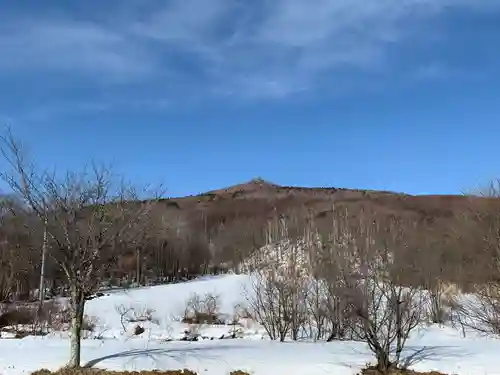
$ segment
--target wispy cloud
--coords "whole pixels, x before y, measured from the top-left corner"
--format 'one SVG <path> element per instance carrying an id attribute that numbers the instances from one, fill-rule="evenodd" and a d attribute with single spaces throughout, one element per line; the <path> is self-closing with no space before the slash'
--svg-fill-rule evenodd
<path id="1" fill-rule="evenodd" d="M 81 73 L 91 75 L 97 79 L 115 79 L 132 78 L 150 73 L 154 67 L 149 59 L 149 55 L 142 51 L 139 45 L 130 43 L 119 31 L 109 30 L 100 25 L 94 23 L 55 19 L 39 20 L 23 20 L 9 21 L 0 26 L 0 50 L 2 54 L 0 65 L 4 70 L 13 71 L 27 70 L 63 72 L 76 74 Z"/>
<path id="2" fill-rule="evenodd" d="M 498 1 L 490 0 L 271 0 L 170 0 L 165 2 L 151 2 L 137 3 L 119 2 L 124 7 L 130 5 L 132 9 L 125 18 L 115 17 L 111 11 L 108 22 L 74 21 L 70 18 L 44 19 L 33 22 L 12 20 L 1 26 L 0 47 L 0 67 L 13 70 L 28 69 L 63 71 L 93 75 L 98 80 L 107 79 L 159 83 L 163 78 L 165 85 L 192 86 L 193 90 L 204 94 L 281 97 L 330 83 L 329 77 L 346 72 L 375 72 L 388 67 L 388 52 L 396 45 L 411 41 L 411 37 L 427 32 L 421 21 L 441 14 L 454 7 L 465 7 L 474 10 L 498 8 Z M 430 77 L 437 72 L 434 68 L 420 73 Z"/>
<path id="3" fill-rule="evenodd" d="M 494 6 L 493 0 L 379 0 L 375 1 L 357 0 L 282 0 L 245 2 L 241 1 L 217 0 L 212 2 L 175 0 L 151 16 L 134 25 L 133 31 L 146 38 L 151 38 L 161 43 L 170 51 L 182 52 L 198 62 L 202 73 L 207 76 L 213 90 L 220 93 L 260 96 L 283 96 L 314 87 L 339 70 L 362 71 L 375 71 L 387 66 L 387 51 L 393 46 L 409 40 L 411 36 L 427 32 L 420 22 L 445 12 L 451 7 L 468 7 L 478 9 Z"/>
<path id="4" fill-rule="evenodd" d="M 67 119 L 101 113 L 109 113 L 115 111 L 131 113 L 136 112 L 160 112 L 172 106 L 171 100 L 153 97 L 135 98 L 125 97 L 125 98 L 114 97 L 112 98 L 98 98 L 91 100 L 67 100 L 56 98 L 50 100 L 42 105 L 36 105 L 13 112 L 7 113 L 0 112 L 0 125 L 5 124 L 22 123 L 27 125 L 38 124 L 52 121 L 54 118 L 61 119 Z"/>

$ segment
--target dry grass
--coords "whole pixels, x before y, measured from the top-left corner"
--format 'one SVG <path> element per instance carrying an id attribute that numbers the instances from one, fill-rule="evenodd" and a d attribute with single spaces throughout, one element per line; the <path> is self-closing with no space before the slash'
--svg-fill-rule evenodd
<path id="1" fill-rule="evenodd" d="M 90 369 L 86 368 L 74 369 L 70 369 L 64 368 L 56 372 L 52 372 L 48 370 L 44 369 L 34 372 L 30 375 L 90 375 L 88 374 L 97 375 L 197 375 L 197 374 L 187 369 L 183 370 L 177 370 L 161 371 L 157 370 L 149 371 L 117 372 L 100 369 Z"/>
<path id="2" fill-rule="evenodd" d="M 406 370 L 394 369 L 384 374 L 383 374 L 379 371 L 378 371 L 376 367 L 370 367 L 363 369 L 359 375 L 448 375 L 446 374 L 435 371 L 425 372 L 419 372 L 411 370 Z"/>
<path id="3" fill-rule="evenodd" d="M 88 374 L 97 375 L 198 375 L 194 372 L 186 369 L 180 370 L 159 371 L 159 370 L 148 371 L 118 372 L 110 371 L 99 369 L 80 369 L 62 369 L 56 372 L 51 372 L 48 370 L 38 370 L 30 375 L 90 375 Z M 383 375 L 448 375 L 434 371 L 422 373 L 423 372 L 417 372 L 410 370 L 391 370 L 391 372 Z M 381 375 L 376 368 L 370 367 L 363 370 L 359 375 Z M 230 372 L 230 375 L 251 375 L 243 370 L 237 370 Z"/>

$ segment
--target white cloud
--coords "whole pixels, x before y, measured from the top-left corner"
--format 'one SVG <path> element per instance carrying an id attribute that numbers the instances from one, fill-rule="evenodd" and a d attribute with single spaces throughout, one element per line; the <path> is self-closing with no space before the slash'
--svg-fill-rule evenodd
<path id="1" fill-rule="evenodd" d="M 7 124 L 18 123 L 29 124 L 49 122 L 56 118 L 71 118 L 95 114 L 115 111 L 131 113 L 136 112 L 161 112 L 172 105 L 171 101 L 163 98 L 149 97 L 101 97 L 101 98 L 78 100 L 69 100 L 58 98 L 52 98 L 40 105 L 34 105 L 14 112 L 4 113 L 0 110 L 0 124 Z"/>
<path id="2" fill-rule="evenodd" d="M 394 44 L 408 41 L 411 36 L 426 32 L 420 21 L 440 14 L 452 6 L 469 7 L 476 10 L 492 6 L 495 2 L 488 0 L 284 0 L 241 2 L 228 0 L 196 1 L 177 0 L 134 27 L 135 31 L 144 37 L 164 42 L 169 49 L 193 54 L 209 77 L 217 92 L 234 93 L 265 96 L 283 96 L 312 87 L 329 75 L 340 69 L 359 69 L 366 71 L 384 68 L 388 49 Z"/>
<path id="3" fill-rule="evenodd" d="M 139 35 L 170 43 L 178 44 L 187 48 L 191 47 L 190 43 L 197 43 L 203 40 L 209 40 L 220 25 L 220 21 L 224 15 L 231 11 L 231 2 L 224 0 L 198 1 L 175 0 L 168 2 L 168 5 L 163 8 L 153 10 L 150 16 L 141 21 L 134 20 L 131 24 L 131 29 Z"/>
<path id="4" fill-rule="evenodd" d="M 118 79 L 129 78 L 149 73 L 153 68 L 146 55 L 136 45 L 132 45 L 119 33 L 89 22 L 74 22 L 50 19 L 41 21 L 27 21 L 23 20 L 4 24 L 0 38 L 0 49 L 1 53 L 0 66 L 5 69 L 17 70 L 21 69 L 52 70 L 57 72 L 84 73 L 96 75 L 98 79 L 106 78 L 111 79 Z"/>
<path id="5" fill-rule="evenodd" d="M 196 91 L 252 96 L 283 96 L 314 87 L 340 71 L 346 70 L 376 71 L 387 66 L 387 51 L 395 44 L 411 41 L 411 36 L 425 34 L 426 28 L 421 21 L 445 12 L 451 7 L 467 7 L 474 10 L 498 8 L 498 1 L 491 0 L 217 0 L 170 0 L 166 2 L 144 2 L 149 8 L 127 13 L 127 19 L 112 16 L 112 11 L 106 24 L 49 19 L 36 22 L 12 23 L 9 32 L 3 32 L 0 37 L 0 66 L 13 69 L 32 68 L 58 69 L 95 74 L 97 78 L 134 79 L 176 80 L 194 86 Z"/>

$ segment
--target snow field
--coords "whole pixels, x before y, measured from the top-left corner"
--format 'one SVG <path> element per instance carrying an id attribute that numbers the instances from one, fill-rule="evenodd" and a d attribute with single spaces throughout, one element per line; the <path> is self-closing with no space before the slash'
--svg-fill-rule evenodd
<path id="1" fill-rule="evenodd" d="M 258 325 L 247 322 L 242 339 L 210 340 L 230 333 L 231 326 L 203 326 L 199 333 L 209 339 L 195 342 L 165 341 L 181 338 L 189 327 L 178 320 L 183 315 L 186 302 L 193 293 L 203 296 L 206 292 L 220 296 L 220 312 L 230 319 L 234 311 L 234 306 L 245 302 L 243 291 L 245 286 L 249 288 L 249 277 L 242 275 L 227 275 L 179 284 L 112 292 L 105 296 L 89 301 L 86 308 L 87 316 L 98 318 L 92 339 L 82 340 L 82 363 L 117 371 L 188 368 L 201 374 L 222 375 L 238 369 L 257 375 L 292 375 L 296 374 L 319 375 L 325 374 L 352 375 L 374 359 L 365 344 L 358 342 L 340 341 L 328 343 L 292 342 L 279 343 L 268 340 L 264 331 Z M 419 352 L 412 368 L 421 371 L 435 370 L 450 374 L 469 375 L 500 375 L 500 340 L 471 334 L 463 339 L 461 332 L 450 327 L 429 326 L 415 331 L 407 344 L 407 353 Z M 36 369 L 45 368 L 55 370 L 65 365 L 68 358 L 69 343 L 66 333 L 55 333 L 45 337 L 28 337 L 24 339 L 0 339 L 0 375 L 28 374 Z M 124 333 L 117 306 L 133 307 L 137 310 L 151 309 L 152 322 L 140 322 L 146 331 L 141 336 L 133 336 L 131 332 L 137 323 L 127 323 Z"/>

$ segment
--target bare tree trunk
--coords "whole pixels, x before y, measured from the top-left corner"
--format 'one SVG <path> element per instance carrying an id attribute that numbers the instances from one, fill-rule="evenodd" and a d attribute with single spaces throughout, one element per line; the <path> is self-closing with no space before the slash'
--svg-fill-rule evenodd
<path id="1" fill-rule="evenodd" d="M 73 290 L 71 294 L 71 325 L 70 329 L 71 333 L 70 344 L 70 360 L 68 364 L 68 368 L 79 368 L 81 364 L 81 333 L 83 324 L 83 320 L 85 300 L 82 291 Z"/>
<path id="2" fill-rule="evenodd" d="M 287 332 L 285 331 L 281 331 L 280 334 L 280 342 L 284 342 L 286 338 Z"/>
<path id="3" fill-rule="evenodd" d="M 141 252 L 139 247 L 137 247 L 136 250 L 136 280 L 137 286 L 139 286 L 141 285 L 140 281 L 141 275 Z"/>
<path id="4" fill-rule="evenodd" d="M 45 219 L 44 224 L 44 229 L 42 249 L 41 269 L 40 274 L 39 294 L 40 306 L 40 311 L 42 308 L 44 303 L 45 297 L 45 272 L 46 264 L 47 242 L 47 219 Z"/>
<path id="5" fill-rule="evenodd" d="M 388 352 L 382 348 L 378 348 L 376 351 L 377 365 L 378 370 L 383 374 L 384 374 L 390 369 L 391 365 L 391 363 L 389 357 Z"/>
<path id="6" fill-rule="evenodd" d="M 396 301 L 394 301 L 396 310 L 395 314 L 396 326 L 396 358 L 394 362 L 399 363 L 401 356 L 404 344 L 405 338 L 406 338 L 403 329 L 402 324 L 403 324 L 402 320 L 401 305 L 403 303 L 401 300 L 401 288 L 399 288 L 398 294 L 396 297 Z"/>

